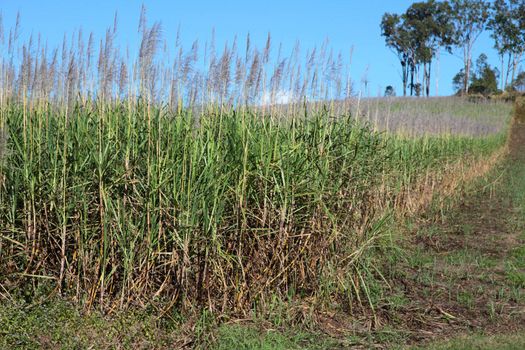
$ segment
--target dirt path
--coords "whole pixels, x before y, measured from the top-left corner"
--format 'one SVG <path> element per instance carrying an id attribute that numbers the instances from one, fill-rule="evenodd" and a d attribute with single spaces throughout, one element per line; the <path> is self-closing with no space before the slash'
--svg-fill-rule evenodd
<path id="1" fill-rule="evenodd" d="M 405 297 L 397 308 L 387 308 L 382 315 L 401 329 L 409 343 L 424 344 L 433 339 L 446 339 L 460 335 L 473 333 L 500 334 L 525 333 L 525 212 L 522 207 L 525 196 L 525 123 L 515 123 L 511 131 L 508 159 L 494 173 L 491 178 L 476 185 L 475 189 L 463 198 L 461 202 L 438 219 L 433 218 L 418 226 L 412 240 L 413 251 L 402 271 L 400 293 Z"/>

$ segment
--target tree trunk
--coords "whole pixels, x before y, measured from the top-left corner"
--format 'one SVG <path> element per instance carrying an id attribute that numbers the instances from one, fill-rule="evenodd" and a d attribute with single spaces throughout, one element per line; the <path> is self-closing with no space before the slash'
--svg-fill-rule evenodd
<path id="1" fill-rule="evenodd" d="M 410 71 L 410 96 L 413 96 L 414 84 L 414 68 L 415 67 L 411 66 Z"/>
<path id="2" fill-rule="evenodd" d="M 523 53 L 521 52 L 519 53 L 514 55 L 512 70 L 512 78 L 511 83 L 514 82 L 515 78 L 515 74 Z"/>
<path id="3" fill-rule="evenodd" d="M 436 53 L 437 65 L 437 69 L 435 81 L 436 86 L 435 95 L 435 96 L 439 96 L 439 83 L 440 65 L 440 50 L 438 49 Z"/>
<path id="4" fill-rule="evenodd" d="M 464 83 L 464 93 L 468 95 L 469 89 L 470 72 L 471 64 L 471 51 L 468 43 L 464 48 L 464 64 L 465 68 Z"/>
<path id="5" fill-rule="evenodd" d="M 406 60 L 402 61 L 401 60 L 402 70 L 402 74 L 403 92 L 403 96 L 406 97 L 407 91 L 408 72 L 407 64 Z"/>
<path id="6" fill-rule="evenodd" d="M 500 54 L 501 68 L 500 84 L 500 88 L 502 91 L 505 90 L 507 82 L 507 79 L 504 79 L 503 76 L 504 72 L 505 74 L 505 70 L 504 61 L 505 59 L 502 54 L 501 56 Z"/>
<path id="7" fill-rule="evenodd" d="M 429 97 L 430 93 L 431 75 L 431 71 L 432 63 L 431 59 L 428 63 L 428 72 L 426 86 L 426 96 Z"/>
<path id="8" fill-rule="evenodd" d="M 505 78 L 505 89 L 509 84 L 508 79 L 510 74 L 512 53 L 509 52 L 508 54 L 507 61 L 507 66 Z"/>
<path id="9" fill-rule="evenodd" d="M 415 68 L 415 64 L 414 60 L 411 59 L 410 62 L 410 80 L 411 78 L 410 87 L 410 96 L 413 96 L 414 88 L 414 80 Z"/>

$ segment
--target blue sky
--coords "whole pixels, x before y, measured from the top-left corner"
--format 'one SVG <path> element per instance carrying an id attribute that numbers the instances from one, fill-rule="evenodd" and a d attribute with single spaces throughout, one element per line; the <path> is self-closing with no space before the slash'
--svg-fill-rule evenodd
<path id="1" fill-rule="evenodd" d="M 226 41 L 232 42 L 235 35 L 244 38 L 248 32 L 259 47 L 263 47 L 268 32 L 271 32 L 273 43 L 281 42 L 288 53 L 298 39 L 304 49 L 320 46 L 327 37 L 335 51 L 347 53 L 354 47 L 351 71 L 356 91 L 362 88 L 361 80 L 366 71 L 370 89 L 364 94 L 376 95 L 388 85 L 393 85 L 400 94 L 401 86 L 399 64 L 395 55 L 384 45 L 379 26 L 382 15 L 386 12 L 402 13 L 414 1 L 396 0 L 369 0 L 365 1 L 343 0 L 267 0 L 263 1 L 247 0 L 185 0 L 164 1 L 110 0 L 73 1 L 55 0 L 2 0 L 0 7 L 6 27 L 13 27 L 18 10 L 21 15 L 22 35 L 27 37 L 31 33 L 40 33 L 50 46 L 58 45 L 65 34 L 82 28 L 85 33 L 92 32 L 99 38 L 113 22 L 114 13 L 118 10 L 119 26 L 119 43 L 124 48 L 128 43 L 131 48 L 138 48 L 137 26 L 142 3 L 146 5 L 149 22 L 162 21 L 163 36 L 170 44 L 175 41 L 177 29 L 180 24 L 182 44 L 188 48 L 196 38 L 203 42 L 210 39 L 213 27 L 216 33 L 217 47 Z M 452 94 L 451 79 L 463 65 L 460 57 L 443 53 L 440 60 L 439 79 L 439 95 Z M 482 52 L 488 54 L 491 65 L 498 65 L 498 58 L 492 47 L 493 43 L 488 33 L 483 33 L 475 48 L 474 59 Z M 431 94 L 435 95 L 434 73 Z"/>

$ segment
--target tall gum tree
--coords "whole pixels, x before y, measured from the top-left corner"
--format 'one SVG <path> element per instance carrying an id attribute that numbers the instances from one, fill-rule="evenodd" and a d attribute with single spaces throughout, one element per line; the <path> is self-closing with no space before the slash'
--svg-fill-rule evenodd
<path id="1" fill-rule="evenodd" d="M 413 55 L 411 51 L 410 38 L 410 34 L 404 27 L 400 16 L 396 14 L 385 13 L 382 18 L 381 25 L 381 35 L 385 37 L 386 46 L 390 48 L 397 56 L 402 69 L 401 75 L 403 87 L 403 96 L 407 96 L 407 91 L 408 79 L 411 66 L 411 62 Z"/>
<path id="2" fill-rule="evenodd" d="M 454 29 L 453 36 L 454 46 L 462 52 L 464 67 L 463 93 L 468 94 L 472 62 L 472 54 L 474 45 L 480 35 L 486 27 L 490 12 L 490 4 L 483 0 L 450 0 L 452 18 L 452 22 Z"/>
<path id="3" fill-rule="evenodd" d="M 453 29 L 450 19 L 451 13 L 451 8 L 448 2 L 441 2 L 430 0 L 423 2 L 418 2 L 411 5 L 403 15 L 405 25 L 407 26 L 412 34 L 416 61 L 415 63 L 422 66 L 423 70 L 423 85 L 425 90 L 425 94 L 429 96 L 430 90 L 432 63 L 439 49 L 443 46 L 449 53 L 451 49 Z"/>
<path id="4" fill-rule="evenodd" d="M 488 24 L 488 29 L 491 30 L 491 36 L 494 40 L 494 47 L 497 51 L 500 57 L 501 77 L 501 89 L 504 90 L 515 79 L 517 68 L 522 59 L 525 49 L 525 0 L 495 0 L 491 8 L 491 15 Z M 509 77 L 511 78 L 509 83 Z"/>
<path id="5" fill-rule="evenodd" d="M 402 67 L 403 93 L 405 97 L 408 85 L 412 96 L 416 90 L 416 96 L 424 87 L 424 93 L 429 96 L 433 61 L 442 46 L 450 53 L 453 40 L 454 28 L 451 21 L 451 7 L 447 1 L 443 2 L 430 0 L 414 3 L 401 15 L 387 13 L 383 16 L 381 24 L 382 34 L 385 38 L 386 45 L 397 55 Z M 419 78 L 421 70 L 423 74 L 422 85 Z"/>

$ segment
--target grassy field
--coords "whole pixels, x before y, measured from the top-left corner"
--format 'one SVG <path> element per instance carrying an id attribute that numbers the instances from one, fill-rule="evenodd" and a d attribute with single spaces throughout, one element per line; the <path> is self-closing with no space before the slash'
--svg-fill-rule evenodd
<path id="1" fill-rule="evenodd" d="M 426 134 L 441 135 L 448 134 L 481 137 L 501 132 L 508 123 L 500 123 L 500 116 L 511 116 L 511 104 L 506 102 L 481 100 L 467 103 L 464 99 L 455 97 L 436 97 L 427 99 L 401 98 L 388 99 L 382 98 L 368 98 L 353 104 L 352 113 L 373 125 L 376 129 L 418 137 Z M 479 108 L 480 103 L 485 108 Z"/>

